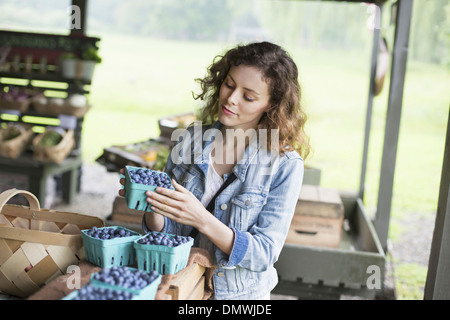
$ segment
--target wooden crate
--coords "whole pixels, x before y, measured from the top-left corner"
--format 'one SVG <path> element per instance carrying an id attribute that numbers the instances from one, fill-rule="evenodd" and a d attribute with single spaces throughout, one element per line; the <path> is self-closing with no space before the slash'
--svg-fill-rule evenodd
<path id="1" fill-rule="evenodd" d="M 344 214 L 344 209 L 342 201 L 338 191 L 334 189 L 322 187 L 315 185 L 310 185 L 304 184 L 302 188 L 299 196 L 295 214 L 300 215 L 325 217 L 330 218 L 339 218 Z"/>
<path id="2" fill-rule="evenodd" d="M 303 185 L 287 237 L 286 243 L 317 246 L 334 248 L 338 247 L 341 239 L 344 210 L 343 204 L 340 196 L 337 190 L 322 187 L 314 185 Z"/>
<path id="3" fill-rule="evenodd" d="M 335 248 L 338 247 L 341 239 L 343 218 L 343 214 L 340 218 L 330 218 L 315 216 L 294 215 L 286 240 L 287 243 Z"/>
<path id="4" fill-rule="evenodd" d="M 205 267 L 200 265 L 196 263 L 189 266 L 178 272 L 177 276 L 171 283 L 169 288 L 166 293 L 170 298 L 172 300 L 201 300 L 204 294 L 205 272 Z"/>
<path id="5" fill-rule="evenodd" d="M 348 223 L 348 228 L 343 229 L 340 245 L 336 248 L 324 248 L 286 243 L 275 266 L 279 276 L 279 283 L 272 293 L 296 296 L 302 299 L 337 298 L 342 294 L 360 296 L 372 299 L 379 290 L 367 288 L 367 283 L 372 275 L 369 268 L 378 267 L 381 274 L 381 279 L 384 279 L 385 261 L 385 254 L 372 223 L 366 213 L 361 200 L 354 195 L 340 193 L 344 204 L 344 218 Z"/>

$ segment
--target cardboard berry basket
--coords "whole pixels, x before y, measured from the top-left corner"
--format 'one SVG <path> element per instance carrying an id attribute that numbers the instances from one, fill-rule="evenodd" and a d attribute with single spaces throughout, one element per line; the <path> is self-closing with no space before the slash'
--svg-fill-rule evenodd
<path id="1" fill-rule="evenodd" d="M 86 232 L 89 230 L 83 230 L 81 235 L 83 240 L 85 252 L 86 260 L 93 264 L 103 268 L 113 266 L 123 266 L 132 265 L 135 263 L 136 257 L 135 251 L 133 247 L 134 240 L 138 239 L 141 235 L 136 232 L 120 226 L 111 226 L 98 229 L 122 229 L 130 232 L 132 236 L 110 239 L 104 240 L 92 237 Z"/>
<path id="2" fill-rule="evenodd" d="M 144 270 L 148 272 L 154 270 L 161 274 L 174 274 L 186 267 L 193 244 L 193 239 L 183 244 L 173 247 L 169 247 L 164 245 L 148 244 L 140 244 L 138 239 L 134 241 L 134 246 L 136 253 L 137 263 L 138 269 Z M 175 235 L 169 234 L 165 234 L 171 237 L 175 237 Z M 140 238 L 147 237 L 145 235 Z"/>
<path id="3" fill-rule="evenodd" d="M 30 192 L 22 190 L 10 189 L 0 194 L 0 291 L 18 297 L 26 297 L 37 291 L 48 282 L 57 276 L 66 274 L 68 266 L 78 264 L 80 260 L 84 258 L 83 242 L 81 236 L 81 229 L 104 226 L 104 221 L 96 217 L 75 213 L 63 212 L 41 209 L 38 199 Z M 17 195 L 22 195 L 27 199 L 29 206 L 23 206 L 7 204 L 10 199 Z"/>
<path id="4" fill-rule="evenodd" d="M 99 280 L 95 280 L 95 273 L 91 275 L 90 282 L 93 285 L 117 290 L 121 290 L 129 292 L 135 296 L 133 298 L 137 300 L 154 300 L 158 289 L 158 287 L 161 282 L 162 276 L 160 275 L 153 281 L 145 287 L 141 289 L 137 289 L 127 288 L 122 286 L 110 284 Z M 134 272 L 140 269 L 130 267 L 125 267 Z"/>
<path id="5" fill-rule="evenodd" d="M 142 211 L 153 212 L 150 207 L 146 200 L 146 191 L 154 191 L 158 187 L 155 185 L 147 185 L 133 182 L 130 176 L 130 171 L 136 171 L 142 169 L 150 170 L 150 169 L 131 166 L 125 166 L 125 177 L 126 181 L 125 186 L 125 199 L 127 203 L 128 208 Z M 167 176 L 170 182 L 170 184 L 173 188 L 173 185 L 167 173 L 158 171 L 159 174 Z"/>

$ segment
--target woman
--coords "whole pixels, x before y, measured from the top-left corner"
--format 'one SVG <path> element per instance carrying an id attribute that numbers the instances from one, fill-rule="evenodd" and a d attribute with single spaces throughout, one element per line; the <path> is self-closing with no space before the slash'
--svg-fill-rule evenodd
<path id="1" fill-rule="evenodd" d="M 309 143 L 304 131 L 306 117 L 300 105 L 300 87 L 298 83 L 298 71 L 294 62 L 282 48 L 268 42 L 237 46 L 214 60 L 205 78 L 196 80 L 201 84 L 201 93 L 194 98 L 207 102 L 201 113 L 201 123 L 193 125 L 185 131 L 169 157 L 165 170 L 173 179 L 174 190 L 158 188 L 153 192 L 147 192 L 147 200 L 155 213 L 145 213 L 143 221 L 144 232 L 152 230 L 187 236 L 198 230 L 194 245 L 208 249 L 217 265 L 213 279 L 216 299 L 269 299 L 271 290 L 276 286 L 278 279 L 274 265 L 284 244 L 297 201 L 303 178 L 303 160 L 309 152 Z M 211 199 L 230 176 L 236 179 L 217 196 L 210 213 L 206 208 Z"/>

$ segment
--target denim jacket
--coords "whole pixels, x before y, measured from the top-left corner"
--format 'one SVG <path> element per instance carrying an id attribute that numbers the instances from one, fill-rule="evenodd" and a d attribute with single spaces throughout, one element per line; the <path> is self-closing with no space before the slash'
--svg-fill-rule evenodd
<path id="1" fill-rule="evenodd" d="M 293 215 L 302 184 L 304 169 L 302 158 L 294 151 L 271 157 L 269 153 L 261 148 L 261 143 L 254 139 L 249 144 L 242 159 L 234 166 L 233 171 L 237 178 L 216 198 L 214 215 L 234 231 L 234 245 L 229 256 L 213 245 L 213 257 L 216 267 L 213 277 L 215 292 L 215 299 L 258 299 L 268 294 L 277 285 L 278 277 L 274 265 L 283 247 Z M 168 159 L 165 170 L 175 180 L 189 190 L 200 200 L 205 192 L 212 138 L 222 124 L 217 122 L 211 126 L 202 126 L 201 135 L 191 127 L 184 131 L 183 139 L 175 145 Z M 163 232 L 186 236 L 190 234 L 192 226 L 183 225 L 166 218 Z M 144 232 L 148 230 L 143 219 Z"/>

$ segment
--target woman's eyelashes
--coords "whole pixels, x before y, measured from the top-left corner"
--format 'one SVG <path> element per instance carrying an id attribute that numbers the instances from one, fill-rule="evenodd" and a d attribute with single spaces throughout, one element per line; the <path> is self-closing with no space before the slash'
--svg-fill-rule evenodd
<path id="1" fill-rule="evenodd" d="M 234 88 L 234 86 L 228 82 L 226 80 L 224 83 L 227 88 L 231 90 L 235 89 Z M 243 97 L 246 101 L 251 102 L 255 101 L 254 100 L 254 99 L 250 97 L 245 94 L 244 93 Z"/>

